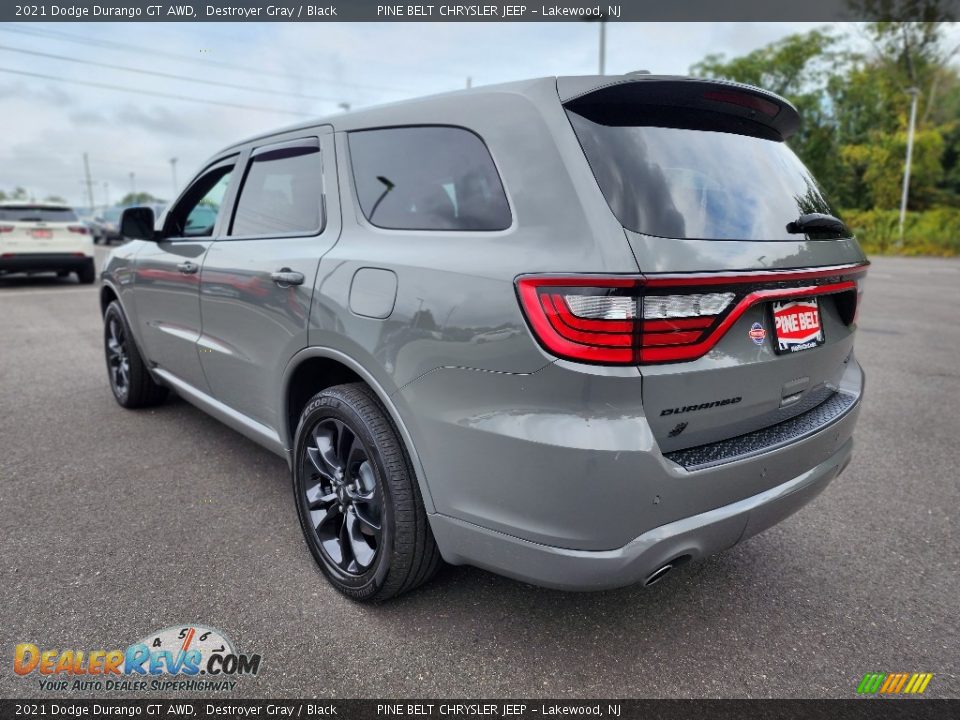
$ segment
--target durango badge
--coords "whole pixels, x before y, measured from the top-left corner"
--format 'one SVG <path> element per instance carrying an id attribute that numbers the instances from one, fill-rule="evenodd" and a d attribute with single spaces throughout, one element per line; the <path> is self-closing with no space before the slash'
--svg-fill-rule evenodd
<path id="1" fill-rule="evenodd" d="M 753 342 L 758 346 L 763 344 L 766 336 L 766 332 L 763 326 L 758 322 L 754 322 L 749 330 L 748 335 Z"/>

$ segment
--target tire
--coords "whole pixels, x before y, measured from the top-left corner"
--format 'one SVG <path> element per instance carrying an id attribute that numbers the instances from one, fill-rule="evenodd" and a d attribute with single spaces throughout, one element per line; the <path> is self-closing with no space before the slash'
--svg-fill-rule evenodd
<path id="1" fill-rule="evenodd" d="M 154 381 L 139 352 L 123 312 L 118 302 L 112 301 L 104 314 L 104 345 L 108 377 L 114 397 L 121 406 L 130 409 L 147 407 L 159 404 L 167 397 L 168 389 Z"/>
<path id="2" fill-rule="evenodd" d="M 77 275 L 78 279 L 81 284 L 93 284 L 96 279 L 94 261 L 91 259 L 90 261 L 77 271 Z"/>
<path id="3" fill-rule="evenodd" d="M 364 602 L 382 602 L 419 586 L 435 575 L 441 561 L 410 462 L 394 427 L 376 395 L 362 382 L 331 387 L 315 395 L 303 410 L 297 428 L 294 446 L 293 483 L 298 516 L 307 544 L 321 571 L 336 589 L 353 600 Z"/>

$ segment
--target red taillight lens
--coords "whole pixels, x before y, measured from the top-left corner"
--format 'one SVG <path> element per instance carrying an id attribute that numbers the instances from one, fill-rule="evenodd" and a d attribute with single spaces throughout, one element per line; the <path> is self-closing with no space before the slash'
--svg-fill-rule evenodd
<path id="1" fill-rule="evenodd" d="M 14 231 L 14 226 L 6 225 L 0 225 L 0 233 L 9 233 Z"/>
<path id="2" fill-rule="evenodd" d="M 86 226 L 75 225 L 71 225 L 67 227 L 70 232 L 83 235 L 88 234 L 89 230 Z"/>
<path id="3" fill-rule="evenodd" d="M 521 306 L 538 342 L 548 351 L 558 357 L 583 362 L 613 365 L 649 364 L 693 360 L 706 354 L 749 307 L 765 300 L 835 294 L 843 319 L 852 324 L 856 307 L 844 308 L 844 302 L 856 303 L 857 291 L 866 266 L 845 266 L 838 268 L 760 273 L 632 277 L 572 276 L 523 276 L 516 281 Z"/>
<path id="4" fill-rule="evenodd" d="M 559 357 L 591 363 L 626 365 L 635 364 L 639 361 L 638 348 L 635 337 L 640 280 L 635 278 L 535 277 L 519 278 L 517 285 L 520 302 L 536 337 L 547 350 Z"/>

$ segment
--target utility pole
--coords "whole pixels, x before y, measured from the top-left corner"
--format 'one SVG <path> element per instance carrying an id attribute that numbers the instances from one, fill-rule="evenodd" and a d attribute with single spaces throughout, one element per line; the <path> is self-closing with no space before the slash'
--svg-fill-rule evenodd
<path id="1" fill-rule="evenodd" d="M 109 187 L 109 182 L 104 180 L 103 184 L 104 198 L 104 210 L 110 206 Z"/>
<path id="2" fill-rule="evenodd" d="M 601 18 L 599 22 L 599 74 L 604 76 L 605 72 L 606 37 L 606 18 Z"/>
<path id="3" fill-rule="evenodd" d="M 84 151 L 83 156 L 84 170 L 85 178 L 84 183 L 87 189 L 88 200 L 91 213 L 95 212 L 94 205 L 93 186 L 89 166 L 88 154 Z"/>
<path id="4" fill-rule="evenodd" d="M 467 76 L 466 81 L 466 89 L 471 89 L 472 87 L 472 78 L 471 76 Z"/>
<path id="5" fill-rule="evenodd" d="M 171 167 L 173 188 L 173 192 L 172 199 L 176 198 L 178 186 L 177 179 L 176 169 L 176 165 L 178 158 L 173 157 L 169 160 Z"/>
<path id="6" fill-rule="evenodd" d="M 131 194 L 134 195 L 136 194 L 135 172 L 131 171 L 129 174 L 130 182 Z"/>
<path id="7" fill-rule="evenodd" d="M 605 75 L 606 55 L 606 27 L 608 15 L 602 12 L 599 16 L 595 15 L 583 18 L 583 22 L 598 22 L 599 26 L 599 46 L 598 69 L 600 75 Z"/>
<path id="8" fill-rule="evenodd" d="M 911 97 L 911 107 L 908 132 L 906 157 L 901 200 L 899 220 L 899 243 L 902 247 L 904 240 L 904 231 L 905 215 L 907 206 L 913 149 L 915 129 L 917 104 L 919 92 L 919 89 L 915 87 L 907 88 L 907 92 Z"/>

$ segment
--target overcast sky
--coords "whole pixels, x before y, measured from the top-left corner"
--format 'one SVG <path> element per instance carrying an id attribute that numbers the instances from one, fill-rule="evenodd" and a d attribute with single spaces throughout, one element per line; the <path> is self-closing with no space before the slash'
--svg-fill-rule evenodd
<path id="1" fill-rule="evenodd" d="M 176 157 L 178 182 L 183 183 L 209 155 L 235 140 L 309 117 L 339 112 L 339 103 L 360 107 L 464 87 L 469 76 L 475 86 L 535 76 L 596 73 L 599 29 L 595 23 L 563 23 L 357 23 L 180 23 L 0 24 L 0 190 L 22 185 L 37 199 L 56 194 L 75 204 L 87 205 L 81 153 L 89 153 L 96 205 L 117 201 L 134 186 L 166 199 L 173 194 L 170 158 Z M 789 34 L 818 26 L 813 23 L 739 23 L 609 24 L 607 36 L 607 73 L 621 73 L 638 69 L 667 74 L 683 74 L 707 53 L 741 54 Z M 194 102 L 80 84 L 93 83 L 193 98 Z M 130 72 L 120 67 L 187 77 L 204 83 Z M 118 69 L 79 64 L 63 58 L 110 65 Z M 246 109 L 217 106 L 213 102 L 250 106 Z M 10 70 L 48 77 L 11 74 Z M 23 51 L 59 56 L 45 57 Z"/>

